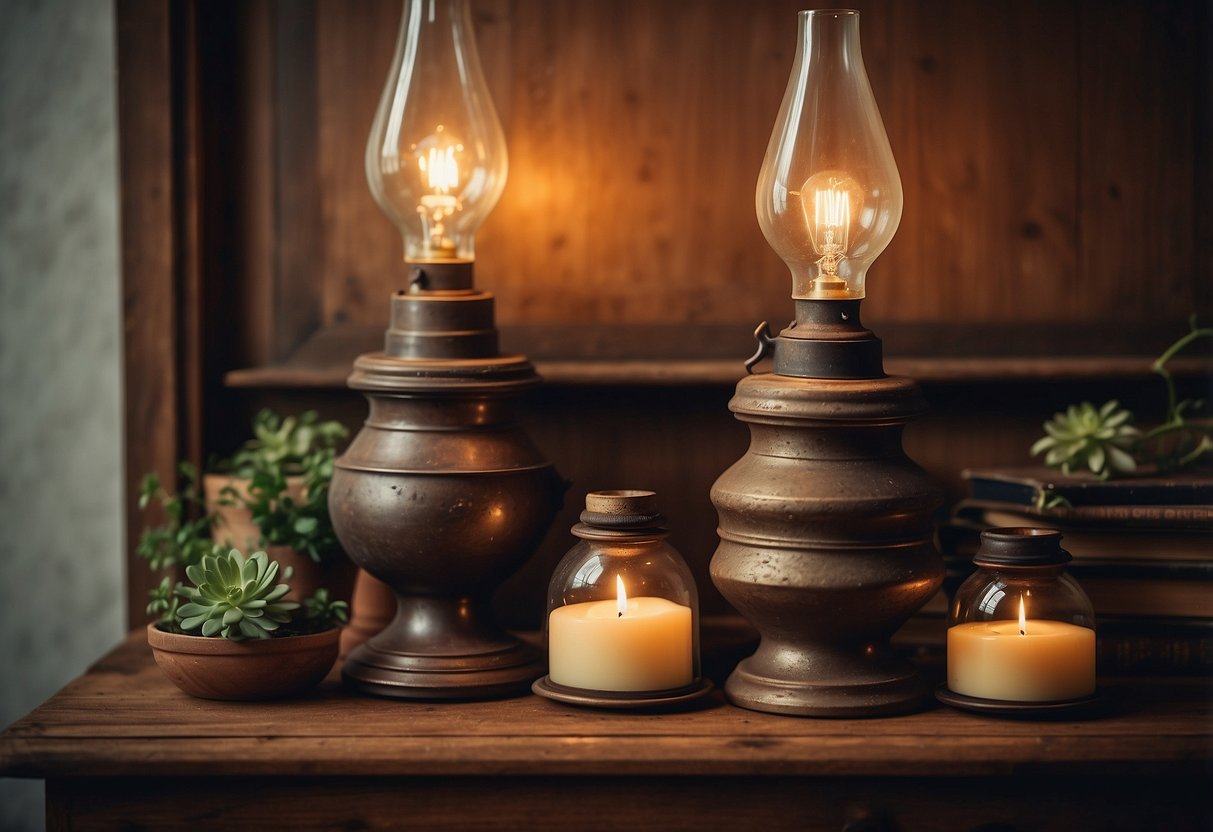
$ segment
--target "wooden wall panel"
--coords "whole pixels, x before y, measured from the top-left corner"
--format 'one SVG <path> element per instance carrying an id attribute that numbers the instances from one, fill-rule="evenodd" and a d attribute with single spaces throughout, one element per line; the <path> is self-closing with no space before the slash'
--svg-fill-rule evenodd
<path id="1" fill-rule="evenodd" d="M 902 224 L 890 247 L 873 268 L 866 313 L 874 320 L 1061 320 L 1083 315 L 1083 299 L 1071 290 L 1076 263 L 1076 221 L 1077 85 L 1074 54 L 1076 11 L 1074 2 L 967 2 L 896 4 L 868 15 L 894 21 L 888 42 L 864 42 L 878 68 L 893 68 L 894 78 L 873 77 L 907 196 Z"/>
<path id="2" fill-rule="evenodd" d="M 325 321 L 386 324 L 389 294 L 403 285 L 402 244 L 399 234 L 379 210 L 370 193 L 364 169 L 365 146 L 373 117 L 391 62 L 399 21 L 401 3 L 389 1 L 346 3 L 339 0 L 319 0 L 316 21 L 319 150 L 317 198 L 321 199 L 325 243 L 322 260 L 313 265 L 321 274 L 312 277 L 324 285 L 323 311 Z"/>
<path id="3" fill-rule="evenodd" d="M 121 197 L 124 332 L 123 336 L 125 395 L 124 421 L 127 506 L 126 511 L 127 537 L 132 549 L 144 519 L 135 502 L 142 473 L 155 470 L 164 478 L 171 478 L 178 451 L 178 417 L 177 370 L 175 358 L 176 308 L 174 269 L 176 234 L 174 205 L 172 122 L 164 116 L 173 109 L 170 9 L 161 3 L 120 0 L 117 7 L 117 53 L 123 69 L 118 80 L 118 113 L 123 128 L 119 149 L 123 183 Z M 151 579 L 140 561 L 128 565 L 128 621 L 140 619 Z"/>
<path id="4" fill-rule="evenodd" d="M 1053 322 L 1107 318 L 1175 321 L 1209 299 L 1208 282 L 1208 197 L 1194 195 L 1195 159 L 1208 144 L 1208 119 L 1192 112 L 1207 83 L 1201 64 L 1208 32 L 1201 4 L 1023 0 L 975 3 L 958 0 L 861 2 L 866 62 L 905 184 L 906 210 L 900 233 L 873 269 L 868 317 L 877 321 Z M 479 282 L 499 293 L 499 318 L 506 323 L 738 323 L 787 318 L 787 272 L 762 239 L 753 212 L 753 187 L 793 58 L 798 3 L 786 0 L 581 3 L 561 0 L 476 0 L 474 5 L 483 61 L 507 134 L 511 167 L 506 194 L 479 236 Z M 382 323 L 388 295 L 401 282 L 400 241 L 370 197 L 362 168 L 365 139 L 391 58 L 400 6 L 388 0 L 355 4 L 315 2 L 316 184 L 321 234 L 284 280 L 323 284 L 324 322 Z M 283 4 L 282 15 L 309 15 L 312 4 Z"/>
<path id="5" fill-rule="evenodd" d="M 1163 316 L 1183 316 L 1194 310 L 1193 285 L 1213 279 L 1195 260 L 1200 235 L 1207 240 L 1213 231 L 1195 224 L 1212 197 L 1196 175 L 1196 159 L 1213 151 L 1209 134 L 1196 134 L 1194 112 L 1204 87 L 1200 57 L 1200 3 L 1183 0 L 1120 0 L 1083 6 L 1079 30 L 1080 86 L 1080 266 L 1073 288 L 1087 300 L 1091 315 L 1108 320 Z"/>

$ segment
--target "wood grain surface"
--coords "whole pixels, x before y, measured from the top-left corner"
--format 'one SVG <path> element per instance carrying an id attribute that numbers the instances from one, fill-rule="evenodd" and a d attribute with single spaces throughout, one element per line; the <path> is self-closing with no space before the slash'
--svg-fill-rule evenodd
<path id="1" fill-rule="evenodd" d="M 264 704 L 212 702 L 190 698 L 173 687 L 153 663 L 142 632 L 135 631 L 124 644 L 0 737 L 0 775 L 35 777 L 246 775 L 468 776 L 473 775 L 799 775 L 897 777 L 1130 773 L 1140 776 L 1192 773 L 1211 763 L 1213 712 L 1207 680 L 1109 685 L 1110 716 L 1086 721 L 1032 722 L 997 720 L 940 707 L 917 715 L 875 720 L 811 720 L 766 715 L 730 707 L 715 693 L 704 709 L 674 714 L 634 714 L 571 708 L 532 696 L 493 702 L 415 703 L 350 696 L 332 679 L 305 699 Z"/>
<path id="2" fill-rule="evenodd" d="M 116 6 L 118 60 L 125 70 L 118 77 L 119 157 L 123 180 L 121 193 L 122 227 L 124 399 L 125 473 L 128 536 L 133 542 L 146 522 L 160 522 L 159 507 L 142 513 L 135 504 L 143 474 L 156 471 L 164 483 L 174 482 L 176 464 L 187 441 L 184 369 L 178 357 L 178 344 L 186 341 L 180 314 L 182 299 L 181 266 L 187 250 L 180 212 L 187 178 L 181 171 L 182 151 L 170 117 L 178 105 L 179 79 L 174 70 L 174 32 L 182 23 L 174 20 L 173 9 L 163 3 L 122 0 Z M 158 581 L 139 561 L 128 568 L 128 620 L 140 620 L 146 603 L 146 591 Z"/>

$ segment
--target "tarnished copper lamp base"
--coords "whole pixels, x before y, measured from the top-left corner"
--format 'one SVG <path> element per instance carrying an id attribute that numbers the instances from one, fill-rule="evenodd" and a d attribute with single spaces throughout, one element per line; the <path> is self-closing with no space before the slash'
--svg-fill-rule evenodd
<path id="1" fill-rule="evenodd" d="M 532 681 L 546 672 L 546 659 L 540 650 L 492 627 L 481 624 L 482 618 L 465 603 L 403 597 L 394 623 L 354 651 L 343 665 L 343 680 L 355 690 L 376 695 L 410 699 L 484 699 L 520 695 L 529 690 Z"/>
<path id="2" fill-rule="evenodd" d="M 758 652 L 741 662 L 724 687 L 728 698 L 736 705 L 761 711 L 808 716 L 877 716 L 917 710 L 931 701 L 931 689 L 888 645 L 893 632 L 935 593 L 943 578 L 942 562 L 932 543 L 932 514 L 942 503 L 942 491 L 901 449 L 902 426 L 927 408 L 914 382 L 882 374 L 878 340 L 859 325 L 857 301 L 798 301 L 797 324 L 763 345 L 774 349 L 776 372 L 749 376 L 739 383 L 729 408 L 751 429 L 751 445 L 747 453 L 718 479 L 710 496 L 719 513 L 720 544 L 711 562 L 711 576 L 722 593 L 761 633 Z M 811 375 L 827 357 L 823 378 Z"/>
<path id="3" fill-rule="evenodd" d="M 727 698 L 734 704 L 753 710 L 801 716 L 846 718 L 893 715 L 921 710 L 931 703 L 931 691 L 927 684 L 909 664 L 885 657 L 878 661 L 862 662 L 846 661 L 830 670 L 831 662 L 799 646 L 790 647 L 764 638 L 764 648 L 756 655 L 742 661 L 728 680 L 725 689 Z M 787 660 L 791 655 L 803 664 L 799 671 L 790 674 Z M 774 667 L 776 675 L 766 675 Z"/>
<path id="4" fill-rule="evenodd" d="M 494 624 L 487 604 L 497 586 L 533 552 L 561 504 L 565 485 L 515 420 L 519 396 L 540 382 L 526 357 L 498 353 L 492 295 L 472 289 L 470 264 L 439 263 L 421 265 L 410 289 L 394 295 L 384 351 L 358 357 L 348 384 L 366 395 L 371 411 L 362 429 L 336 463 L 328 500 L 335 530 L 346 552 L 360 567 L 395 591 L 398 612 L 385 629 L 349 654 L 342 673 L 347 683 L 364 693 L 403 698 L 489 698 L 525 693 L 546 668 L 541 652 L 518 641 Z"/>

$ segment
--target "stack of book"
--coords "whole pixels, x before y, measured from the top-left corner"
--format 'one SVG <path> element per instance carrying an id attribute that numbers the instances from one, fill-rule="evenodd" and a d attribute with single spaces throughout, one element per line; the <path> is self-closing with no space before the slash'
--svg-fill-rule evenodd
<path id="1" fill-rule="evenodd" d="M 950 593 L 969 572 L 980 530 L 993 527 L 1034 526 L 1061 530 L 1063 547 L 1075 558 L 1067 569 L 1089 595 L 1097 616 L 1098 659 L 1101 673 L 1206 673 L 1213 670 L 1213 474 L 1195 473 L 1105 481 L 1061 475 L 1043 468 L 1002 468 L 965 471 L 970 496 L 957 506 L 949 523 L 939 531 L 948 576 L 944 588 Z"/>

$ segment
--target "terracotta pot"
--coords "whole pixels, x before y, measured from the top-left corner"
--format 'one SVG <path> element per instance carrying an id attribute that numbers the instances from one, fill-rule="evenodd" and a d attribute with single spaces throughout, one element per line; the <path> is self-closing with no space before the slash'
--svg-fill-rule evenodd
<path id="1" fill-rule="evenodd" d="M 286 597 L 291 600 L 301 601 L 313 595 L 317 588 L 327 588 L 332 598 L 350 601 L 357 569 L 344 554 L 317 564 L 306 555 L 286 546 L 260 546 L 261 533 L 248 510 L 240 506 L 225 506 L 220 504 L 222 490 L 230 485 L 241 498 L 247 497 L 249 480 L 222 474 L 205 474 L 204 489 L 208 509 L 219 515 L 219 523 L 211 534 L 216 543 L 233 546 L 245 554 L 264 549 L 272 559 L 278 561 L 282 569 L 292 568 L 291 591 Z M 298 502 L 306 496 L 302 477 L 294 476 L 287 479 L 287 494 Z"/>
<path id="2" fill-rule="evenodd" d="M 390 587 L 359 568 L 354 585 L 349 624 L 342 629 L 340 657 L 342 661 L 354 649 L 371 637 L 385 629 L 395 616 L 397 608 L 396 595 Z"/>
<path id="3" fill-rule="evenodd" d="M 258 550 L 261 532 L 253 521 L 251 513 L 240 505 L 226 506 L 220 504 L 221 493 L 227 486 L 233 488 L 242 500 L 248 497 L 249 480 L 224 474 L 205 474 L 203 480 L 204 491 L 208 510 L 218 514 L 219 522 L 212 532 L 212 536 L 216 543 L 233 546 L 244 553 Z M 305 490 L 302 476 L 287 477 L 287 494 L 296 501 L 304 500 Z"/>
<path id="4" fill-rule="evenodd" d="M 148 641 L 158 666 L 180 690 L 197 698 L 238 701 L 283 698 L 301 694 L 315 687 L 331 670 L 338 656 L 340 630 L 334 629 L 314 634 L 266 639 L 253 639 L 235 642 L 222 638 L 179 634 L 162 631 L 155 623 L 147 625 Z"/>

